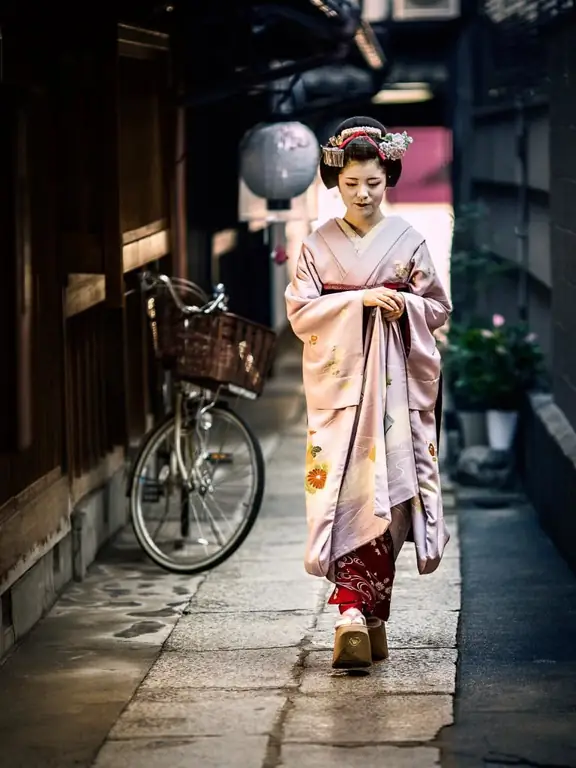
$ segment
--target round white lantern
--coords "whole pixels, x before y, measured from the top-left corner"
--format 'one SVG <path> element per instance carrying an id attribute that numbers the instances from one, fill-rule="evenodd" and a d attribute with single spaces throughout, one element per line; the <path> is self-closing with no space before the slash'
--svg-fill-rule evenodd
<path id="1" fill-rule="evenodd" d="M 278 208 L 289 207 L 290 200 L 303 194 L 315 179 L 319 161 L 319 145 L 315 135 L 308 127 L 298 122 L 284 122 L 267 125 L 257 126 L 246 134 L 242 142 L 241 149 L 240 169 L 242 178 L 252 194 L 267 200 L 269 208 Z"/>

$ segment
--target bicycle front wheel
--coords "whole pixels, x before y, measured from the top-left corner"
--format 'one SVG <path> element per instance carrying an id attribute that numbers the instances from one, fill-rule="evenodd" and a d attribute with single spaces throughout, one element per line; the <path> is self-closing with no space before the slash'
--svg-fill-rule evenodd
<path id="1" fill-rule="evenodd" d="M 214 568 L 230 557 L 240 546 L 252 528 L 260 509 L 264 490 L 264 461 L 260 444 L 244 420 L 223 404 L 216 404 L 205 416 L 189 418 L 181 428 L 180 447 L 187 474 L 193 480 L 189 485 L 182 477 L 177 460 L 175 418 L 170 417 L 151 433 L 136 459 L 129 492 L 131 520 L 136 538 L 144 551 L 155 563 L 169 571 L 192 575 Z"/>

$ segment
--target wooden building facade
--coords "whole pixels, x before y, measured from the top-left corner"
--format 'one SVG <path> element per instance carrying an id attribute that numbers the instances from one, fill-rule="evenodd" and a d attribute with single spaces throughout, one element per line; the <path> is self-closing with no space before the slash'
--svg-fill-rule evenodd
<path id="1" fill-rule="evenodd" d="M 0 241 L 3 269 L 0 285 L 0 388 L 3 413 L 0 422 L 0 654 L 32 626 L 67 581 L 81 575 L 101 544 L 125 521 L 124 472 L 126 448 L 143 434 L 152 409 L 152 363 L 141 297 L 137 289 L 137 273 L 144 264 L 160 261 L 170 271 L 174 246 L 176 108 L 173 91 L 169 38 L 160 32 L 119 25 L 116 18 L 91 19 L 69 30 L 47 17 L 30 24 L 25 15 L 0 13 L 1 40 L 0 109 Z"/>

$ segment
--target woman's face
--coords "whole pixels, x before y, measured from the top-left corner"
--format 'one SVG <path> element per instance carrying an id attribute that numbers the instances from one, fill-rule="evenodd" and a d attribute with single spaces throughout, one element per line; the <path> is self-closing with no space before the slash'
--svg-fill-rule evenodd
<path id="1" fill-rule="evenodd" d="M 354 212 L 362 216 L 368 217 L 374 214 L 380 207 L 386 187 L 386 175 L 384 170 L 377 160 L 355 161 L 349 162 L 339 175 L 339 189 L 348 212 Z"/>

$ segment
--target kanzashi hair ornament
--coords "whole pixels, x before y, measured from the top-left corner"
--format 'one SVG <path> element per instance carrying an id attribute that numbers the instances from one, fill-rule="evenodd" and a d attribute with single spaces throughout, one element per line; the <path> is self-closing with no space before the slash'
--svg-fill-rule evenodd
<path id="1" fill-rule="evenodd" d="M 344 168 L 344 151 L 347 144 L 357 138 L 363 137 L 370 143 L 374 145 L 383 161 L 390 160 L 399 160 L 403 157 L 413 140 L 406 132 L 401 133 L 386 133 L 383 139 L 380 129 L 368 127 L 357 127 L 345 130 L 339 135 L 330 138 L 328 144 L 321 146 L 323 162 L 329 167 Z"/>
<path id="2" fill-rule="evenodd" d="M 379 146 L 389 160 L 401 160 L 409 147 L 413 142 L 413 138 L 408 135 L 406 131 L 402 133 L 387 133 Z"/>

